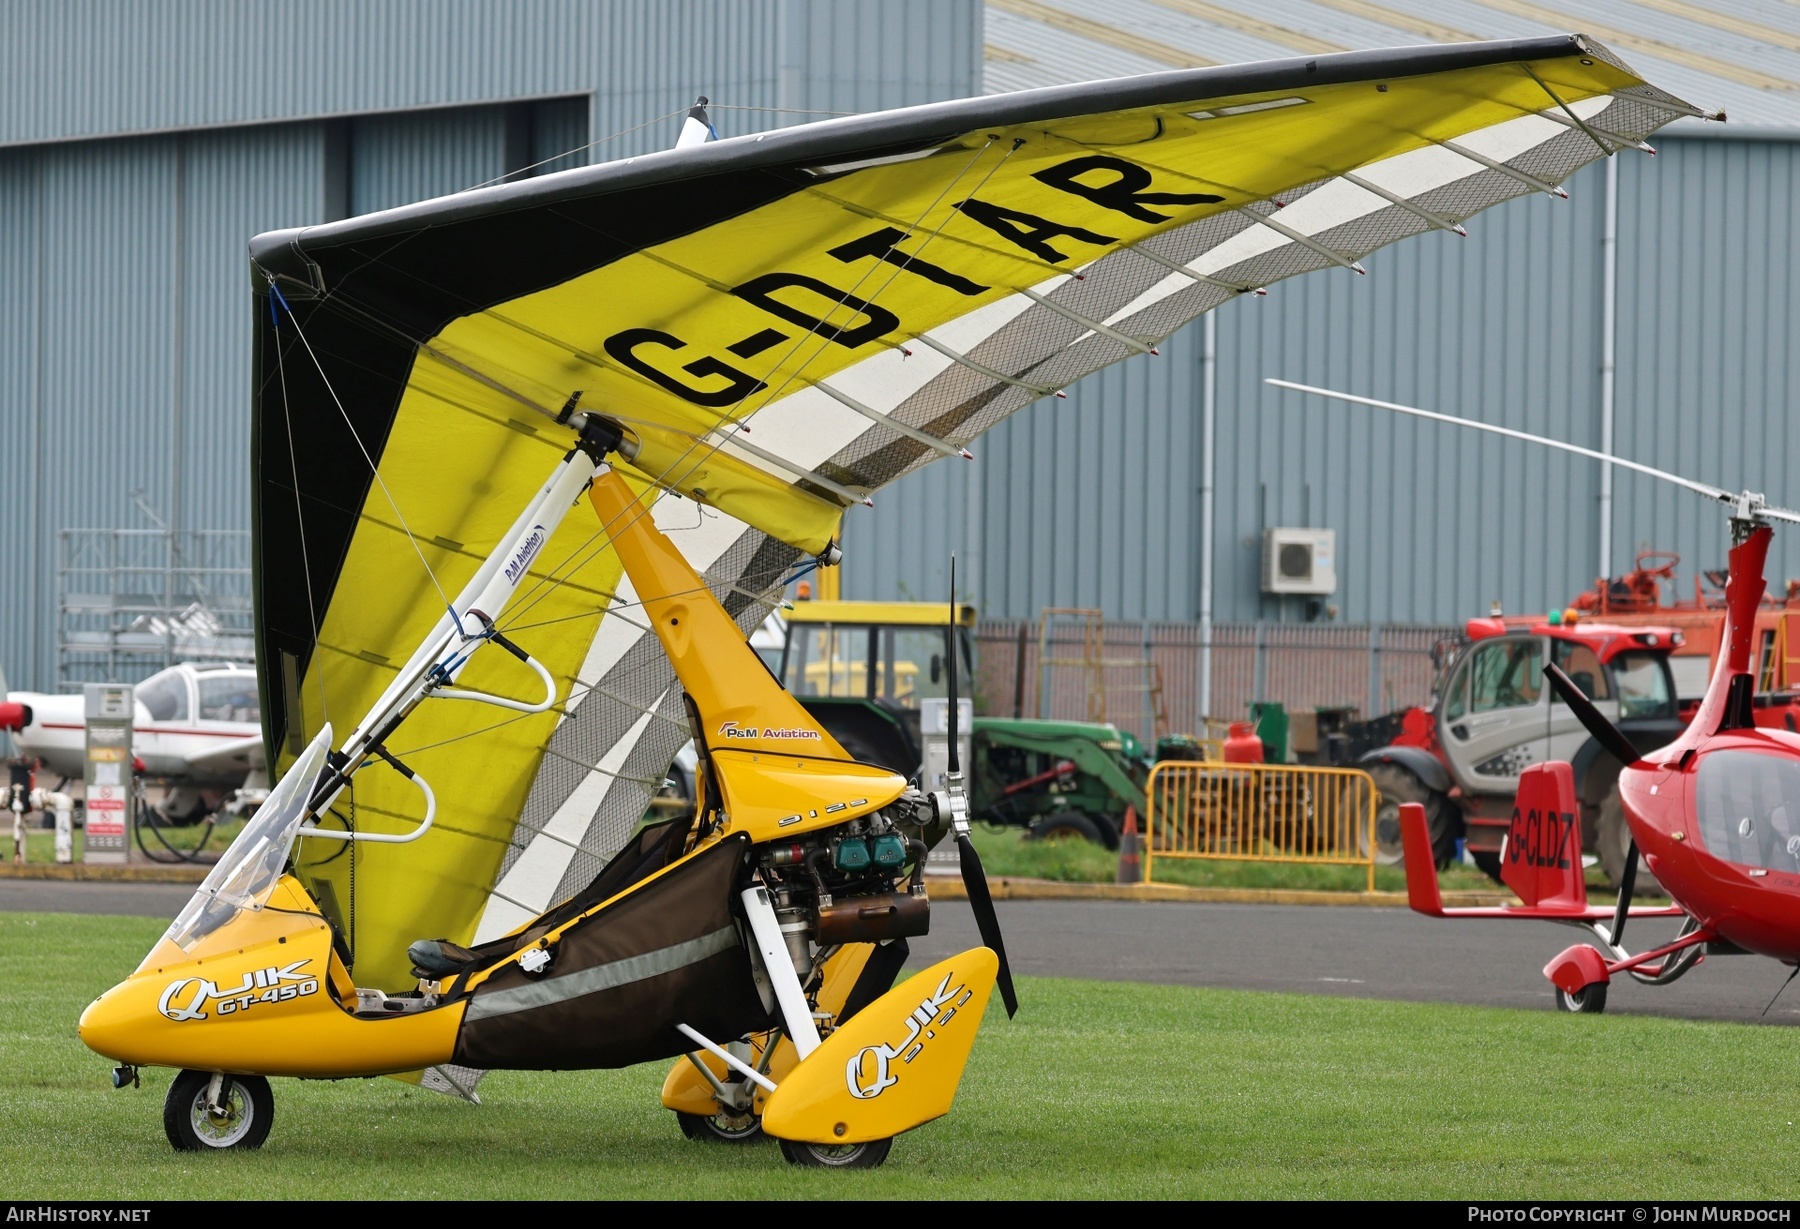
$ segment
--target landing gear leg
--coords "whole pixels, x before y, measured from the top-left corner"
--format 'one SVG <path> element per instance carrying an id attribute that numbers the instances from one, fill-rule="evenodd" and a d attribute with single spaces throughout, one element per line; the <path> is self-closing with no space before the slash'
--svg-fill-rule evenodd
<path id="1" fill-rule="evenodd" d="M 266 1139 L 273 1121 L 273 1097 L 267 1080 L 262 1077 L 184 1070 L 172 1081 L 164 1106 L 164 1129 L 171 1145 L 179 1151 L 191 1151 L 259 1148 Z"/>
<path id="2" fill-rule="evenodd" d="M 760 1117 L 754 1108 L 755 1089 L 748 1080 L 741 1077 L 713 1082 L 717 1112 L 710 1114 L 676 1111 L 679 1126 L 684 1136 L 690 1140 L 736 1144 L 756 1142 L 763 1138 Z M 734 1056 L 765 1073 L 776 1041 L 780 1035 L 778 1031 L 766 1039 L 760 1063 L 754 1046 L 748 1041 L 730 1042 L 727 1048 Z M 728 1070 L 727 1077 L 736 1074 Z"/>

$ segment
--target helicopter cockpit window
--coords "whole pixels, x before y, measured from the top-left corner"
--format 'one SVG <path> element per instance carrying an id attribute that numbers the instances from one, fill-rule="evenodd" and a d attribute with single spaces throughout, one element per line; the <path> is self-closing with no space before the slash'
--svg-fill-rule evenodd
<path id="1" fill-rule="evenodd" d="M 186 677 L 180 672 L 172 670 L 152 677 L 136 689 L 136 699 L 145 705 L 153 721 L 184 721 L 188 719 L 188 686 Z"/>
<path id="2" fill-rule="evenodd" d="M 1606 673 L 1603 669 L 1596 652 L 1588 645 L 1556 640 L 1552 642 L 1552 660 L 1577 686 L 1591 700 L 1606 700 L 1611 698 L 1611 690 Z M 1559 704 L 1561 699 L 1552 691 L 1552 701 Z"/>
<path id="3" fill-rule="evenodd" d="M 1541 692 L 1542 646 L 1537 638 L 1496 640 L 1477 646 L 1471 658 L 1470 712 L 1477 713 L 1507 708 L 1536 705 Z"/>
<path id="4" fill-rule="evenodd" d="M 1619 693 L 1621 718 L 1667 718 L 1676 716 L 1675 701 L 1671 686 L 1671 675 L 1666 658 L 1659 654 L 1628 652 L 1614 658 L 1611 668 Z"/>
<path id="5" fill-rule="evenodd" d="M 222 856 L 164 935 L 186 951 L 243 911 L 260 911 L 280 878 L 331 745 L 331 726 L 327 724 L 297 759 Z"/>
<path id="6" fill-rule="evenodd" d="M 1739 751 L 1716 751 L 1701 759 L 1696 786 L 1696 809 L 1701 841 L 1708 853 L 1739 865 L 1800 873 L 1800 761 L 1785 756 Z"/>

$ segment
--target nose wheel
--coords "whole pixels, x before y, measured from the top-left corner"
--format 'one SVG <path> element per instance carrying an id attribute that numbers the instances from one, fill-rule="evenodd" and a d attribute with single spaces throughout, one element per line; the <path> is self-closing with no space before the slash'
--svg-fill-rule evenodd
<path id="1" fill-rule="evenodd" d="M 259 1076 L 225 1075 L 184 1069 L 172 1082 L 164 1104 L 164 1127 L 170 1144 L 179 1151 L 192 1151 L 259 1148 L 266 1139 L 273 1122 L 273 1097 L 267 1080 Z"/>
<path id="2" fill-rule="evenodd" d="M 1597 1014 L 1605 1012 L 1608 986 L 1604 983 L 1593 983 L 1572 994 L 1558 987 L 1554 990 L 1556 1007 L 1559 1011 L 1580 1014 Z"/>

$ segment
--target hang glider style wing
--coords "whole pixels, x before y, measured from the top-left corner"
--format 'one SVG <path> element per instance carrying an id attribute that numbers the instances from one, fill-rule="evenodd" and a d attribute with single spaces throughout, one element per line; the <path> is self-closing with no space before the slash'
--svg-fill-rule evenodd
<path id="1" fill-rule="evenodd" d="M 1527 192 L 1550 191 L 1577 168 L 1698 110 L 1645 82 L 1592 39 L 1561 37 L 1339 55 L 1170 73 L 925 106 L 684 147 L 255 239 L 255 577 L 267 742 L 285 762 L 328 719 L 348 726 L 377 697 L 572 441 L 557 421 L 578 406 L 623 422 L 638 449 L 623 473 L 747 630 L 761 620 L 796 559 L 830 548 L 845 510 L 912 469 L 961 452 L 1006 416 L 1107 364 L 1151 351 L 1178 327 L 1232 297 L 1311 269 L 1360 269 L 1363 254 Z M 405 945 L 414 938 L 487 939 L 580 888 L 632 830 L 687 732 L 679 690 L 596 523 L 574 513 L 528 563 L 532 576 L 501 628 L 557 676 L 562 703 L 539 716 L 431 700 L 394 735 L 391 749 L 432 782 L 441 804 L 435 829 L 414 846 L 309 842 L 298 868 L 362 954 L 359 985 L 407 984 Z M 328 822 L 393 833 L 414 825 L 415 793 L 398 775 L 370 772 Z M 480 655 L 465 680 L 481 689 L 529 696 L 536 683 L 510 656 Z"/>

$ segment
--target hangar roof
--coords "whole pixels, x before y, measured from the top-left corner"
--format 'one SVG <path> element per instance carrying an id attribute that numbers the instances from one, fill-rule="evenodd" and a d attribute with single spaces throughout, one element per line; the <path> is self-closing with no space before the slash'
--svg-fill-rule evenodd
<path id="1" fill-rule="evenodd" d="M 1727 111 L 1728 126 L 1684 119 L 1668 133 L 1800 137 L 1800 5 L 1771 0 L 1410 0 L 986 0 L 985 90 L 992 93 L 1167 69 L 1422 43 L 1442 43 L 1575 32 L 1592 35 L 1622 55 L 1637 70 L 1699 106 Z"/>

